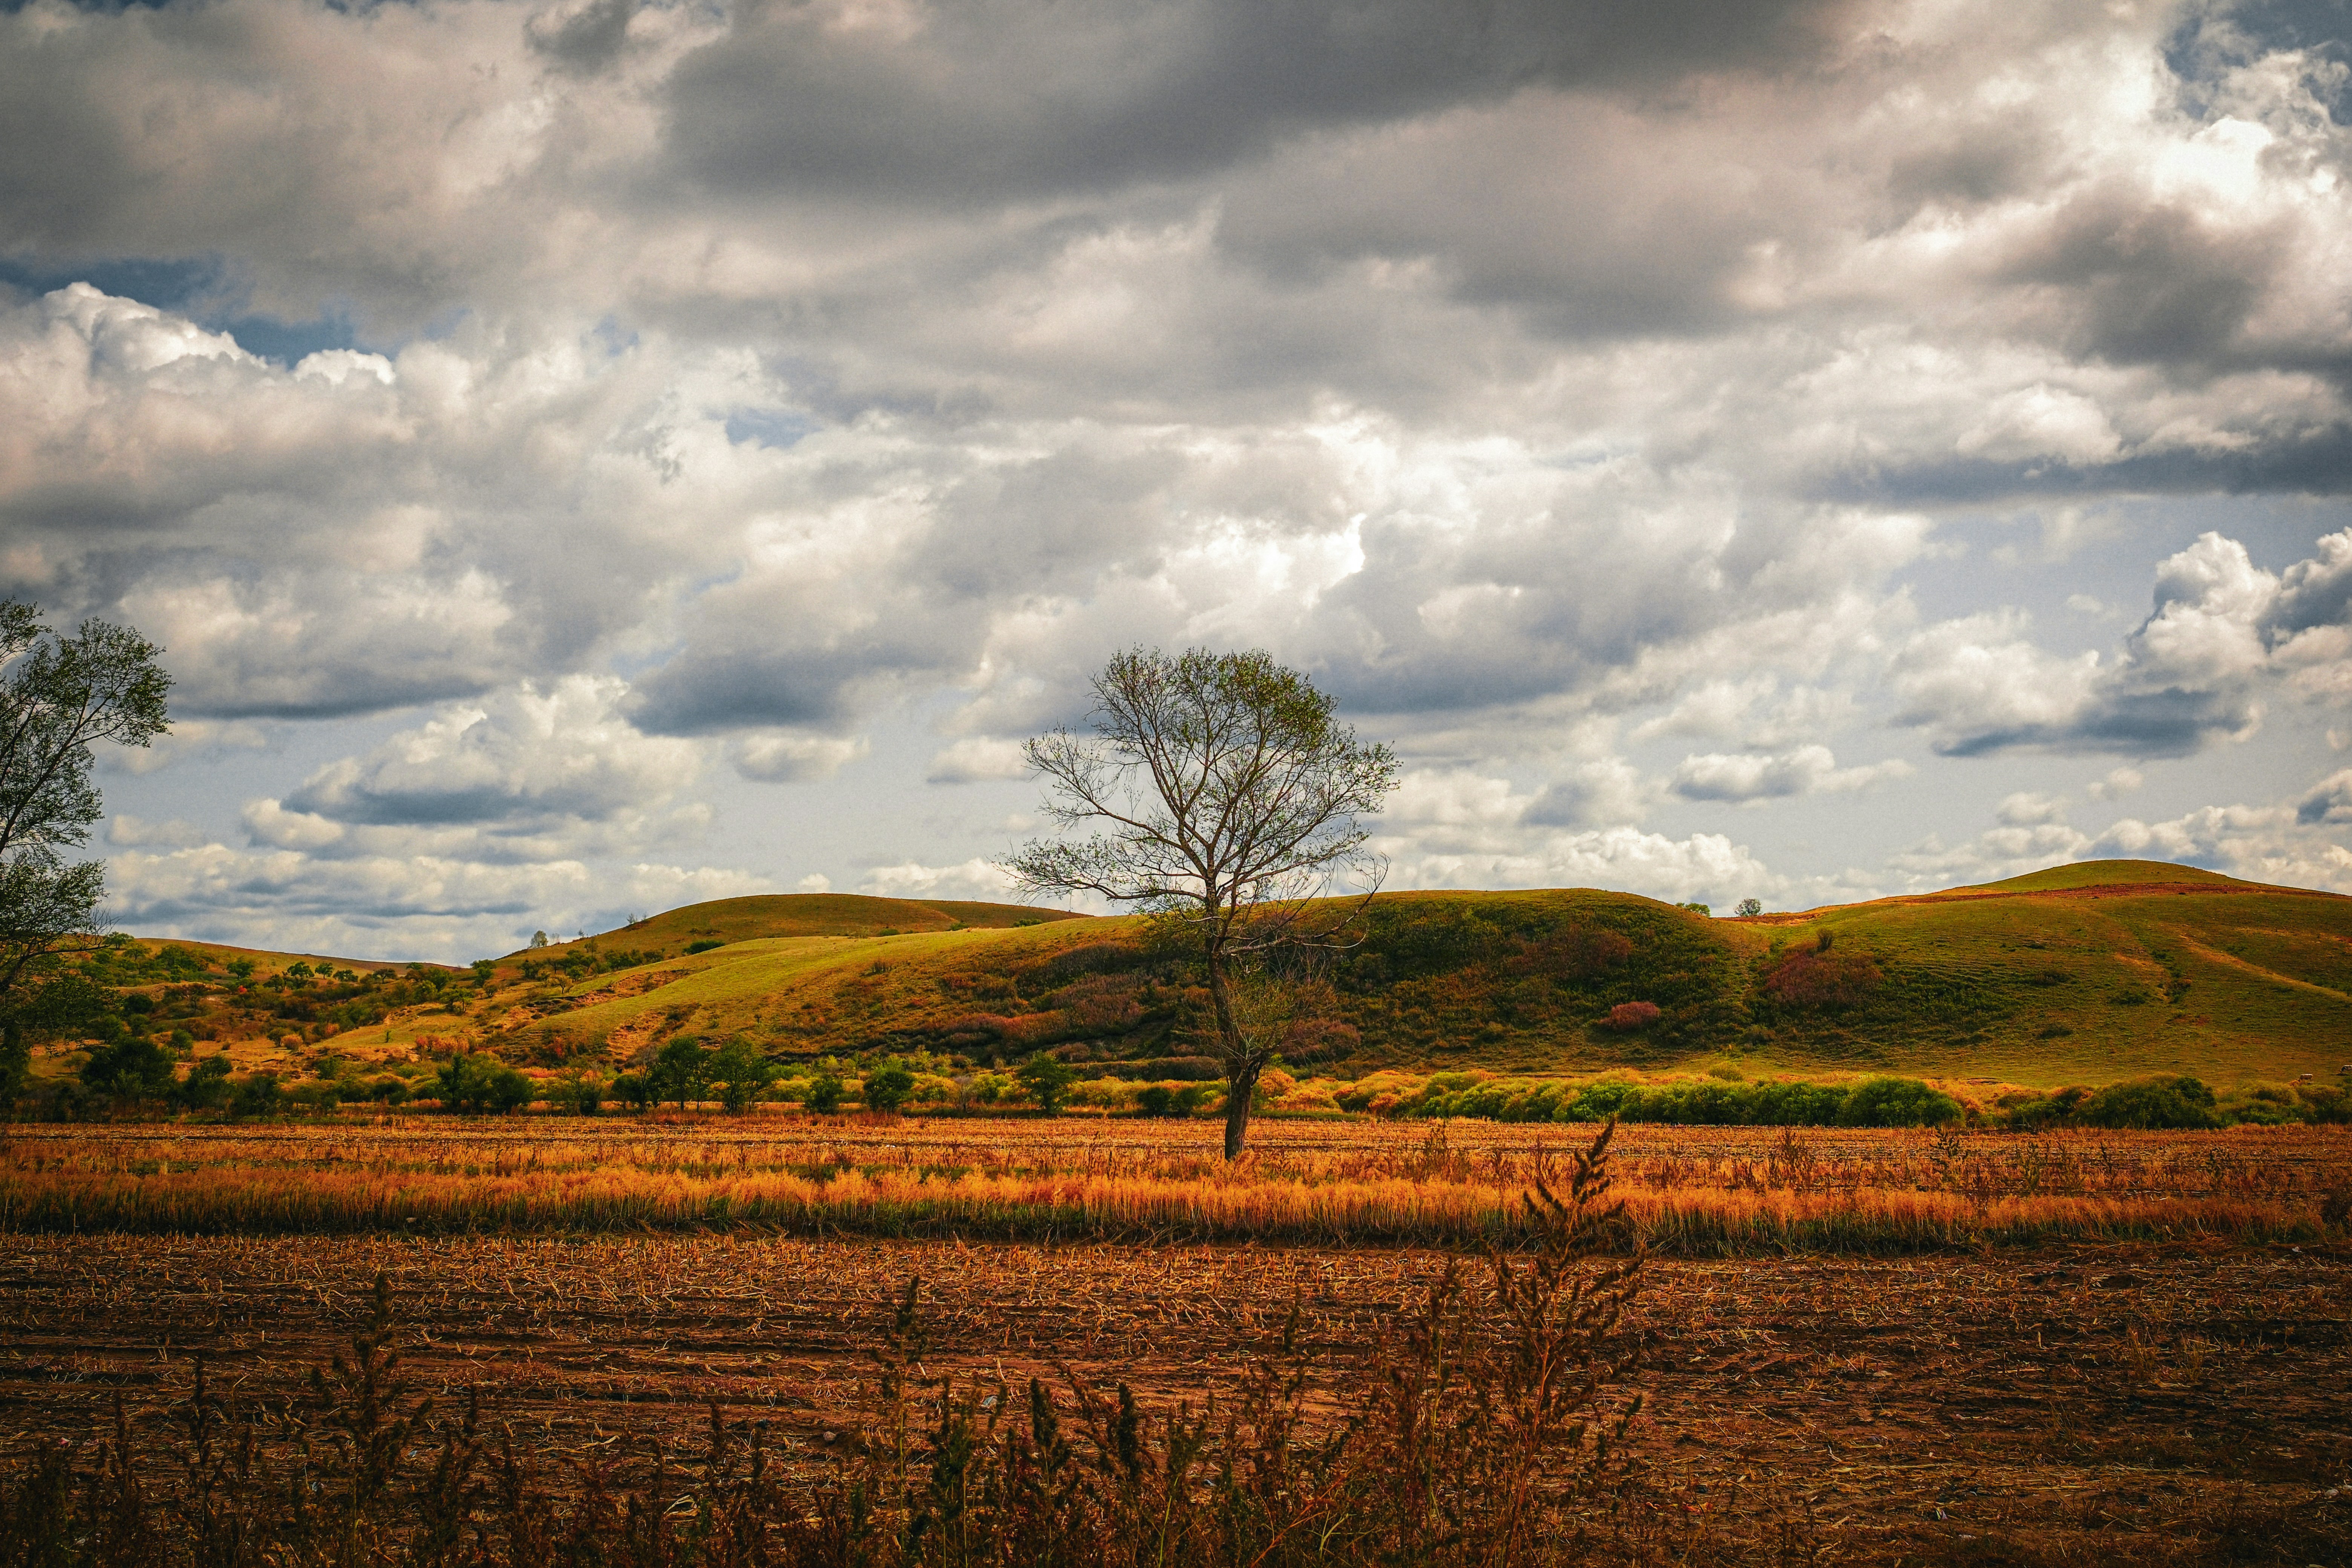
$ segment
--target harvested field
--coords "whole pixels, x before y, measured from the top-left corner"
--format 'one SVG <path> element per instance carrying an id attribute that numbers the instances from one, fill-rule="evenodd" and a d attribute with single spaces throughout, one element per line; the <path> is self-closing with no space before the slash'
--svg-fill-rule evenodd
<path id="1" fill-rule="evenodd" d="M 1640 1310 L 1652 1339 L 1651 1405 L 1635 1436 L 1665 1503 L 1699 1528 L 1697 1561 L 1894 1563 L 2341 1562 L 2352 1538 L 2351 1248 L 2105 1247 L 1960 1258 L 1658 1261 Z M 926 1282 L 934 1375 L 1128 1381 L 1150 1401 L 1207 1400 L 1297 1303 L 1309 1349 L 1345 1366 L 1443 1265 L 1431 1251 L 819 1241 L 721 1235 L 692 1237 L 247 1238 L 17 1237 L 0 1240 L 0 1419 L 11 1432 L 89 1436 L 108 1425 L 118 1392 L 137 1416 L 184 1385 L 190 1352 L 209 1358 L 215 1389 L 249 1406 L 283 1403 L 364 1315 L 367 1282 L 380 1268 L 392 1280 L 409 1373 L 426 1389 L 479 1387 L 520 1445 L 545 1458 L 615 1452 L 625 1433 L 686 1445 L 708 1402 L 772 1423 L 791 1464 L 817 1465 L 850 1418 L 897 1288 L 911 1275 Z"/>
<path id="2" fill-rule="evenodd" d="M 813 1120 L 795 1117 L 460 1120 L 415 1116 L 254 1126 L 17 1127 L 0 1139 L 0 1231 L 247 1235 L 609 1232 L 743 1227 L 769 1232 L 1004 1239 L 1250 1240 L 1332 1245 L 1454 1245 L 1513 1235 L 1520 1194 L 1546 1161 L 1581 1137 L 1574 1129 L 1477 1122 L 1266 1121 L 1247 1160 L 1227 1167 L 1209 1122 L 1038 1119 Z M 1893 1253 L 2096 1241 L 2316 1242 L 2341 1231 L 2352 1183 L 2352 1133 L 2334 1127 L 2242 1128 L 2224 1132 L 1959 1134 L 1909 1131 L 1640 1126 L 1619 1131 L 1615 1163 L 1634 1227 L 1655 1251 L 1693 1256 L 1794 1249 Z"/>
<path id="3" fill-rule="evenodd" d="M 714 1404 L 732 1421 L 764 1421 L 793 1475 L 825 1471 L 858 1428 L 898 1290 L 923 1280 L 929 1379 L 1129 1384 L 1149 1406 L 1227 1399 L 1295 1307 L 1321 1412 L 1455 1255 L 1515 1237 L 1512 1205 L 1568 1139 L 1558 1127 L 1269 1121 L 1248 1161 L 1225 1168 L 1206 1123 L 1061 1120 L 812 1121 L 787 1117 L 482 1121 L 413 1116 L 281 1125 L 12 1128 L 0 1150 L 0 1421 L 10 1434 L 85 1438 L 110 1430 L 120 1395 L 138 1442 L 156 1444 L 201 1352 L 215 1388 L 278 1434 L 311 1369 L 348 1344 L 379 1269 L 389 1280 L 409 1375 L 427 1393 L 482 1392 L 495 1427 L 560 1481 L 570 1461 L 613 1460 L 641 1477 L 656 1443 L 690 1457 Z M 1644 1562 L 2332 1563 L 2352 1561 L 2352 1138 L 2336 1128 L 2032 1136 L 1637 1126 L 1616 1135 L 1616 1188 L 1654 1249 L 1637 1309 L 1650 1406 L 1634 1429 L 1643 1507 L 1678 1531 Z"/>

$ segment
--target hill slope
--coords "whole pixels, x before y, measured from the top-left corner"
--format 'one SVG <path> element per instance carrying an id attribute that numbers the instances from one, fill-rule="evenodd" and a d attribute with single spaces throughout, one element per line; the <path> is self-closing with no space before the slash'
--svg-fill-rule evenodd
<path id="1" fill-rule="evenodd" d="M 1294 1041 L 1293 1055 L 1357 1068 L 1448 1064 L 1544 1071 L 1739 1060 L 1755 1068 L 1888 1068 L 2035 1083 L 2104 1081 L 2151 1071 L 2192 1071 L 2223 1083 L 2333 1072 L 2352 1056 L 2352 899 L 2244 882 L 2161 862 L 2108 861 L 2058 868 L 2006 882 L 1753 920 L 1716 920 L 1633 895 L 1591 890 L 1385 894 L 1372 904 L 1364 942 L 1334 964 L 1335 1002 L 1324 1025 Z M 674 1033 L 746 1034 L 786 1056 L 906 1048 L 1009 1060 L 1040 1048 L 1097 1062 L 1137 1062 L 1193 1052 L 1198 994 L 1181 966 L 1149 950 L 1137 920 L 1059 920 L 1029 927 L 950 918 L 903 934 L 771 934 L 558 984 L 504 986 L 481 1016 L 481 1034 L 530 1060 L 562 1060 L 589 1052 L 625 1060 Z M 658 918 L 677 930 L 727 929 L 708 904 Z M 1654 1021 L 1613 1029 L 1612 1009 L 1638 1002 L 1659 1009 Z"/>
<path id="2" fill-rule="evenodd" d="M 735 942 L 756 938 L 828 935 L 856 936 L 969 929 L 1001 929 L 1081 918 L 1063 910 L 991 902 L 895 899 L 830 893 L 746 896 L 694 904 L 656 915 L 583 942 L 552 943 L 539 952 L 560 956 L 564 951 L 591 943 L 665 950 L 699 941 Z M 531 949 L 507 955 L 517 959 Z"/>

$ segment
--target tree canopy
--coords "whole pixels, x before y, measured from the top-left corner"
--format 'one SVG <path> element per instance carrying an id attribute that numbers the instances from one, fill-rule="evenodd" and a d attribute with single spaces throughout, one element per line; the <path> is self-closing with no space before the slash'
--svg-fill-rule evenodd
<path id="1" fill-rule="evenodd" d="M 0 600 L 0 1100 L 13 1095 L 23 1071 L 24 1028 L 59 1010 L 43 991 L 58 981 L 54 962 L 60 954 L 93 948 L 100 939 L 103 867 L 96 861 L 70 863 L 65 852 L 82 846 L 103 811 L 100 794 L 89 779 L 96 743 L 143 746 L 167 728 L 166 698 L 171 680 L 157 662 L 162 650 L 128 628 L 86 620 L 70 638 L 49 631 L 34 604 Z"/>

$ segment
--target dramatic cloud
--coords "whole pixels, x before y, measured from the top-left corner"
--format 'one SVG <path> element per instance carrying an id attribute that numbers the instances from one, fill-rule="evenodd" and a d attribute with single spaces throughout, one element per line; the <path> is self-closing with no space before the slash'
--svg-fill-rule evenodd
<path id="1" fill-rule="evenodd" d="M 848 0 L 340 6 L 311 0 L 37 1 L 0 13 L 0 591 L 133 624 L 168 647 L 181 732 L 110 779 L 121 811 L 206 840 L 118 838 L 122 909 L 220 934 L 257 929 L 268 904 L 357 910 L 443 955 L 487 927 L 436 893 L 566 865 L 624 887 L 640 860 L 735 862 L 763 885 L 957 886 L 1017 835 L 1019 740 L 1086 716 L 1086 676 L 1120 646 L 1260 646 L 1310 673 L 1415 779 L 1381 826 L 1402 879 L 1611 882 L 1685 898 L 1843 896 L 1962 869 L 2099 848 L 2059 818 L 1996 824 L 2002 843 L 1923 850 L 1922 822 L 1958 842 L 2004 796 L 2164 802 L 2147 842 L 2334 877 L 2326 855 L 2263 834 L 2343 835 L 2303 799 L 2352 673 L 2352 79 L 2335 13 L 2274 5 L 1786 0 L 1759 5 L 1322 0 Z M 2190 801 L 2271 800 L 2288 827 L 2184 827 Z"/>
<path id="2" fill-rule="evenodd" d="M 2022 637 L 2023 623 L 2012 616 L 1984 616 L 1942 624 L 1913 637 L 1896 659 L 1895 686 L 1909 701 L 1898 721 L 1934 727 L 1937 751 L 1962 757 L 2021 747 L 2159 757 L 2189 754 L 2214 739 L 2247 736 L 2261 721 L 2265 684 L 2290 685 L 2318 693 L 2352 690 L 2352 531 L 2321 538 L 2318 557 L 2296 563 L 2282 577 L 2254 567 L 2242 543 L 2210 531 L 2158 568 L 2154 612 L 2126 638 L 2119 658 L 2105 664 L 2095 650 L 2069 660 L 2053 658 Z"/>
<path id="3" fill-rule="evenodd" d="M 1995 814 L 1999 826 L 1956 847 L 1948 847 L 1934 835 L 1889 859 L 1889 868 L 1916 890 L 1998 879 L 2065 861 L 2115 857 L 2168 860 L 2227 872 L 2246 879 L 2352 893 L 2352 855 L 2336 828 L 2352 820 L 2352 771 L 2333 774 L 2292 802 L 2203 806 L 2157 822 L 2121 816 L 2095 834 L 2072 826 L 2065 801 L 2024 792 L 2004 798 Z"/>
<path id="4" fill-rule="evenodd" d="M 534 826 L 551 821 L 604 822 L 665 801 L 690 782 L 700 762 L 692 744 L 642 735 L 614 711 L 624 684 L 610 678 L 570 677 L 542 693 L 527 683 L 486 703 L 453 710 L 386 742 L 363 758 L 344 758 L 313 773 L 286 802 L 288 808 L 342 824 L 436 826 L 449 825 Z"/>

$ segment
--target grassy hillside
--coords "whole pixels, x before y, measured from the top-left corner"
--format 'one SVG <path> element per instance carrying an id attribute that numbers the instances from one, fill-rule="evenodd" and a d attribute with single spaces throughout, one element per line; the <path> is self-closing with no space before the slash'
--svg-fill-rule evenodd
<path id="1" fill-rule="evenodd" d="M 2352 900 L 2152 862 L 2108 860 L 1939 893 L 1744 920 L 1715 919 L 1633 895 L 1582 889 L 1391 893 L 1374 900 L 1360 944 L 1334 963 L 1328 1013 L 1286 1047 L 1294 1063 L 1318 1072 L 1479 1067 L 1517 1073 L 1688 1070 L 1729 1063 L 1749 1073 L 1892 1070 L 2048 1086 L 2185 1070 L 2224 1086 L 2335 1073 L 2352 1058 Z M 509 955 L 488 973 L 309 960 L 193 944 L 126 943 L 90 977 L 147 999 L 133 1027 L 166 1025 L 233 1047 L 239 1066 L 338 1054 L 365 1061 L 488 1047 L 521 1065 L 638 1062 L 668 1037 L 747 1036 L 783 1059 L 891 1051 L 1007 1064 L 1040 1048 L 1122 1077 L 1202 1072 L 1198 977 L 1148 944 L 1143 922 L 1000 905 L 815 895 L 731 900 L 684 908 L 602 936 Z"/>
<path id="2" fill-rule="evenodd" d="M 814 936 L 863 936 L 972 929 L 1003 929 L 1080 918 L 1062 910 L 990 902 L 904 900 L 829 893 L 747 896 L 686 906 L 586 940 L 587 943 L 638 949 L 677 949 L 697 942 L 731 942 L 756 938 Z M 586 943 L 577 941 L 534 951 L 556 955 Z"/>
<path id="3" fill-rule="evenodd" d="M 1940 893 L 1748 920 L 1716 920 L 1633 895 L 1588 890 L 1385 894 L 1372 904 L 1363 943 L 1335 963 L 1330 1016 L 1294 1040 L 1293 1058 L 1352 1069 L 1475 1065 L 1521 1072 L 1739 1064 L 1751 1070 L 1891 1069 L 2029 1083 L 2101 1082 L 2153 1071 L 2192 1071 L 2221 1084 L 2334 1072 L 2352 1057 L 2352 899 L 2253 884 L 2164 863 L 2109 860 Z M 749 1035 L 783 1057 L 919 1049 L 978 1061 L 1015 1059 L 1039 1048 L 1113 1068 L 1197 1054 L 1199 992 L 1182 964 L 1150 950 L 1135 920 L 1062 920 L 1029 927 L 945 920 L 887 936 L 875 934 L 767 935 L 591 975 L 499 988 L 480 1031 L 527 1060 L 631 1059 L 673 1034 Z M 706 905 L 662 917 L 668 935 L 731 929 Z"/>
<path id="4" fill-rule="evenodd" d="M 2245 882 L 2163 863 L 2109 860 L 1918 898 L 1832 909 L 1774 925 L 1751 1012 L 1760 1050 L 1885 1055 L 1916 1069 L 2011 1077 L 2022 1081 L 2095 1081 L 2145 1071 L 2189 1071 L 2222 1082 L 2333 1070 L 2352 1057 L 2352 899 Z M 1875 967 L 1877 977 L 1843 1006 L 1792 1006 L 1787 999 L 1833 983 L 1838 965 Z"/>

